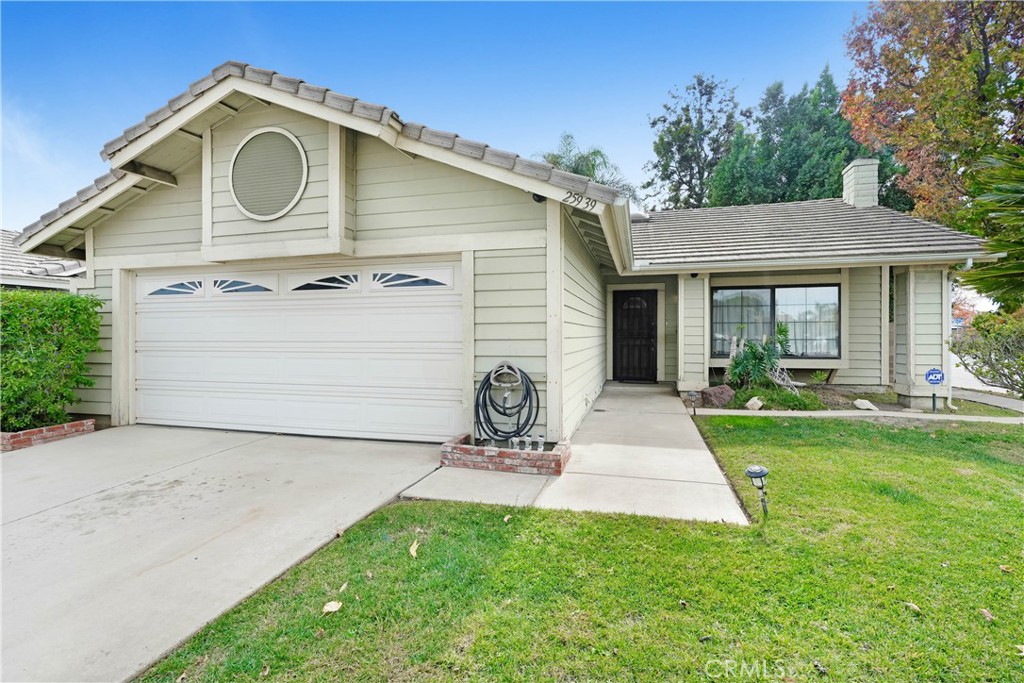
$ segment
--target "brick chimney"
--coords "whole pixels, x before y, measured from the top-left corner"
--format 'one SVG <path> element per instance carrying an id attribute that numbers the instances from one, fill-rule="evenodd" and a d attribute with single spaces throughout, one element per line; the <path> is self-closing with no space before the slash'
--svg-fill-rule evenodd
<path id="1" fill-rule="evenodd" d="M 860 158 L 853 161 L 845 167 L 842 173 L 843 181 L 843 201 L 857 208 L 878 206 L 878 175 L 879 161 L 875 159 Z"/>

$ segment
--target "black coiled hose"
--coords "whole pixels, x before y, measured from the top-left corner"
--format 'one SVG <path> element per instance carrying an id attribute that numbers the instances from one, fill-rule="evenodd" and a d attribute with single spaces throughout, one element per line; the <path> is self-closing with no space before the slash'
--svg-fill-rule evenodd
<path id="1" fill-rule="evenodd" d="M 539 397 L 535 384 L 527 374 L 506 361 L 498 364 L 481 382 L 476 396 L 475 407 L 476 424 L 479 437 L 500 441 L 504 441 L 528 435 L 535 425 L 539 414 Z M 521 393 L 519 399 L 514 403 L 509 402 L 517 391 Z M 513 380 L 508 383 L 498 381 L 502 376 Z M 495 421 L 504 421 L 503 428 L 497 425 Z M 500 392 L 500 397 L 495 395 Z"/>

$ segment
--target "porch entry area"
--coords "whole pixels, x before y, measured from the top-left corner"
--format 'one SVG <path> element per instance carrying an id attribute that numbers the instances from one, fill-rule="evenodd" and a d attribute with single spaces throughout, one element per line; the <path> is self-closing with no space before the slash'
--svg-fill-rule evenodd
<path id="1" fill-rule="evenodd" d="M 639 290 L 616 290 L 612 292 L 612 379 L 619 381 L 636 382 L 657 382 L 658 375 L 658 291 L 654 288 Z"/>

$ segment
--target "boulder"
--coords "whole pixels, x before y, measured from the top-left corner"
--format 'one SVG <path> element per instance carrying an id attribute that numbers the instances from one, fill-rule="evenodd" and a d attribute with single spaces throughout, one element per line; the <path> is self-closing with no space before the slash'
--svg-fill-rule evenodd
<path id="1" fill-rule="evenodd" d="M 735 392 L 727 385 L 719 385 L 702 390 L 701 395 L 703 406 L 713 408 L 723 408 L 735 397 Z"/>
<path id="2" fill-rule="evenodd" d="M 877 411 L 879 410 L 874 404 L 869 401 L 865 399 L 856 399 L 854 402 L 854 406 L 858 409 L 862 410 Z"/>
<path id="3" fill-rule="evenodd" d="M 755 396 L 748 401 L 745 405 L 746 409 L 754 411 L 760 410 L 763 406 L 763 402 L 761 401 L 759 397 Z"/>

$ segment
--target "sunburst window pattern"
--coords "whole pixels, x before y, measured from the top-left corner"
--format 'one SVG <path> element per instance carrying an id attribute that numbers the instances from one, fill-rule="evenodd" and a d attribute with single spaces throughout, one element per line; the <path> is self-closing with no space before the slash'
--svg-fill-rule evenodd
<path id="1" fill-rule="evenodd" d="M 408 273 L 382 272 L 374 272 L 372 281 L 382 288 L 411 287 L 448 287 L 448 284 L 432 278 Z"/>
<path id="2" fill-rule="evenodd" d="M 358 274 L 345 274 L 325 277 L 294 287 L 292 291 L 336 290 L 346 290 L 354 288 L 358 286 L 359 278 Z"/>
<path id="3" fill-rule="evenodd" d="M 217 290 L 223 293 L 245 293 L 268 292 L 273 291 L 264 286 L 245 281 L 232 279 L 214 279 L 214 286 Z"/>
<path id="4" fill-rule="evenodd" d="M 201 280 L 195 281 L 185 281 L 165 286 L 150 292 L 149 295 L 154 296 L 185 295 L 192 295 L 202 290 L 203 284 Z"/>

